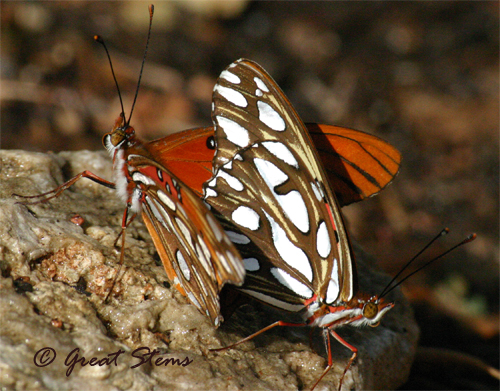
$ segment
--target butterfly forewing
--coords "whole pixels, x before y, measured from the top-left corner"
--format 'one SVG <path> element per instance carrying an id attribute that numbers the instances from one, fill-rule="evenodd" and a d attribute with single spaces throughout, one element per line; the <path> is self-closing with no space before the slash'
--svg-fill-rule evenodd
<path id="1" fill-rule="evenodd" d="M 295 111 L 281 90 L 268 74 L 258 65 L 248 60 L 239 60 L 231 65 L 222 73 L 214 90 L 214 103 L 213 118 L 216 133 L 217 151 L 214 161 L 215 177 L 206 185 L 206 201 L 219 207 L 230 204 L 233 208 L 239 203 L 241 207 L 252 211 L 241 215 L 241 219 L 250 219 L 257 214 L 264 229 L 259 229 L 249 234 L 255 242 L 267 243 L 267 247 L 273 247 L 274 254 L 270 261 L 273 265 L 324 297 L 331 281 L 339 286 L 339 299 L 346 301 L 351 298 L 355 289 L 354 267 L 349 243 L 338 206 L 305 127 Z M 227 179 L 228 174 L 242 182 L 244 190 L 254 192 L 243 197 Z M 234 224 L 240 214 L 229 207 L 221 213 Z M 291 262 L 292 254 L 303 261 Z M 289 278 L 285 275 L 279 282 L 283 283 Z M 310 249 L 317 249 L 316 254 L 312 254 Z M 301 246 L 310 252 L 302 251 Z"/>
<path id="2" fill-rule="evenodd" d="M 329 125 L 306 124 L 310 135 L 319 154 L 331 185 L 341 206 L 349 204 L 377 194 L 394 179 L 398 172 L 401 161 L 401 155 L 394 147 L 378 137 L 356 130 Z"/>
<path id="3" fill-rule="evenodd" d="M 219 315 L 220 311 L 218 294 L 225 283 L 241 285 L 244 279 L 245 271 L 239 253 L 227 236 L 221 226 L 203 202 L 184 184 L 158 163 L 146 157 L 138 155 L 129 155 L 127 164 L 137 170 L 132 173 L 132 179 L 141 190 L 143 199 L 142 206 L 142 214 L 169 277 L 183 294 L 202 312 L 209 316 L 217 326 L 220 322 Z"/>
<path id="4" fill-rule="evenodd" d="M 148 142 L 146 146 L 153 158 L 165 168 L 175 175 L 192 190 L 200 196 L 202 195 L 202 184 L 206 181 L 210 179 L 212 172 L 212 163 L 215 147 L 215 143 L 213 133 L 213 127 L 188 130 L 176 133 L 160 139 Z"/>

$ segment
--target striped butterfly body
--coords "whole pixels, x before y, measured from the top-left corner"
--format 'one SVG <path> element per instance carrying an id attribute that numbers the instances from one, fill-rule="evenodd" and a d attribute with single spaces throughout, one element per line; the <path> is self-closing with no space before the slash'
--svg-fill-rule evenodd
<path id="1" fill-rule="evenodd" d="M 252 61 L 241 59 L 223 71 L 214 89 L 213 117 L 217 147 L 214 159 L 214 176 L 204 187 L 205 199 L 222 223 L 225 230 L 242 255 L 247 275 L 244 283 L 238 290 L 268 305 L 287 311 L 301 314 L 304 320 L 301 325 L 279 321 L 267 327 L 306 325 L 322 327 L 328 353 L 328 365 L 313 389 L 332 367 L 332 360 L 329 337 L 333 337 L 353 352 L 339 383 L 339 390 L 345 374 L 356 357 L 357 349 L 345 341 L 335 332 L 335 328 L 348 324 L 355 326 L 376 325 L 393 304 L 375 296 L 358 293 L 355 261 L 338 203 L 328 181 L 327 176 L 305 126 L 279 87 L 261 67 Z M 259 332 L 239 342 L 250 339 Z"/>

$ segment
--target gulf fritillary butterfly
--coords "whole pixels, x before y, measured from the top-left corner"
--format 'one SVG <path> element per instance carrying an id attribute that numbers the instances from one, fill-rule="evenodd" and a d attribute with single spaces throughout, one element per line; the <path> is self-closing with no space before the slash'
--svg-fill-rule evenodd
<path id="1" fill-rule="evenodd" d="M 81 178 L 88 178 L 102 185 L 115 189 L 127 205 L 122 221 L 122 236 L 120 265 L 123 261 L 124 237 L 123 232 L 136 214 L 140 212 L 161 258 L 168 276 L 178 290 L 194 304 L 218 326 L 221 320 L 218 294 L 225 283 L 242 284 L 244 272 L 238 252 L 205 206 L 195 195 L 202 195 L 202 184 L 212 176 L 211 162 L 215 151 L 214 131 L 212 127 L 189 130 L 147 143 L 140 141 L 129 124 L 132 112 L 126 122 L 122 104 L 122 113 L 115 123 L 112 131 L 104 136 L 103 142 L 113 158 L 116 184 L 87 171 L 82 172 L 52 191 L 26 198 L 39 198 L 38 202 L 43 202 L 58 196 Z M 401 158 L 397 150 L 379 138 L 356 130 L 327 125 L 309 124 L 308 129 L 319 149 L 322 160 L 329 168 L 329 178 L 333 182 L 342 205 L 361 200 L 377 193 L 390 183 L 398 171 Z M 154 9 L 150 7 L 150 26 Z M 129 220 L 129 211 L 135 213 Z"/>
<path id="2" fill-rule="evenodd" d="M 136 137 L 134 128 L 130 126 L 133 106 L 128 120 L 126 120 L 122 103 L 122 111 L 111 132 L 103 136 L 103 143 L 113 159 L 115 183 L 103 179 L 88 171 L 84 171 L 52 191 L 29 198 L 43 198 L 37 202 L 46 201 L 59 195 L 78 180 L 85 177 L 105 186 L 116 189 L 119 196 L 127 205 L 122 220 L 120 267 L 124 259 L 125 229 L 137 214 L 141 213 L 168 275 L 174 286 L 217 326 L 223 321 L 220 312 L 219 294 L 224 284 L 228 283 L 239 285 L 243 283 L 245 272 L 239 253 L 216 219 L 199 196 L 195 193 L 164 165 L 158 155 L 158 149 L 154 148 L 155 143 L 145 144 Z M 154 6 L 150 5 L 150 34 Z M 103 43 L 96 35 L 96 41 Z M 134 214 L 129 218 L 129 211 Z"/>
<path id="3" fill-rule="evenodd" d="M 256 63 L 242 58 L 223 71 L 214 89 L 212 118 L 214 122 L 217 150 L 213 161 L 214 175 L 204 186 L 205 199 L 221 222 L 225 230 L 242 255 L 246 271 L 245 282 L 238 290 L 266 304 L 286 311 L 301 313 L 305 322 L 298 324 L 279 321 L 237 343 L 245 341 L 264 331 L 277 326 L 302 326 L 307 325 L 321 327 L 328 352 L 328 365 L 313 387 L 327 374 L 332 365 L 330 335 L 353 352 L 339 382 L 339 391 L 345 375 L 357 355 L 357 349 L 339 336 L 334 329 L 349 324 L 353 326 L 377 325 L 383 316 L 395 304 L 385 302 L 383 298 L 360 293 L 357 289 L 357 276 L 354 257 L 337 200 L 329 184 L 327 175 L 305 126 L 279 87 L 267 72 Z"/>

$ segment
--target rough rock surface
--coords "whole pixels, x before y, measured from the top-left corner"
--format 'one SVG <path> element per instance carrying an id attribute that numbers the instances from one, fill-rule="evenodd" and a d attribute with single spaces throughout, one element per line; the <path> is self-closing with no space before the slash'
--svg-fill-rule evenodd
<path id="1" fill-rule="evenodd" d="M 309 328 L 277 328 L 240 347 L 219 353 L 208 352 L 209 348 L 219 347 L 235 341 L 278 319 L 280 315 L 258 304 L 244 305 L 218 330 L 176 291 L 168 288 L 167 278 L 148 233 L 138 217 L 126 231 L 125 260 L 110 303 L 104 304 L 104 299 L 117 270 L 120 252 L 113 245 L 120 228 L 124 206 L 111 190 L 84 179 L 50 202 L 28 206 L 20 205 L 12 194 L 34 195 L 48 191 L 85 169 L 105 178 L 111 178 L 111 161 L 104 153 L 87 152 L 44 154 L 19 151 L 0 151 L 0 314 L 2 321 L 0 336 L 0 385 L 9 389 L 89 389 L 110 390 L 115 389 L 148 390 L 157 389 L 264 390 L 268 389 L 293 390 L 309 387 L 321 375 L 326 362 L 319 332 L 313 333 L 313 349 L 309 342 Z M 418 330 L 408 304 L 398 290 L 389 298 L 397 303 L 377 328 L 355 329 L 347 328 L 340 333 L 359 350 L 358 358 L 346 377 L 343 389 L 394 389 L 404 382 L 409 372 L 418 339 Z M 370 293 L 379 293 L 389 277 L 372 270 L 369 258 L 358 250 L 358 269 L 361 289 Z M 350 355 L 348 350 L 334 342 L 333 347 L 334 367 L 316 390 L 334 389 Z M 177 359 L 187 365 L 156 365 L 149 363 L 131 368 L 142 361 L 131 354 L 139 347 L 145 348 L 135 355 L 158 349 L 166 358 Z M 102 359 L 121 350 L 123 354 L 108 357 L 109 366 L 75 364 L 71 373 L 71 352 L 77 348 L 79 357 Z M 51 364 L 40 367 L 42 360 L 50 361 L 50 352 L 36 354 L 46 347 L 53 348 L 57 356 Z M 73 224 L 75 213 L 83 218 L 83 225 Z"/>

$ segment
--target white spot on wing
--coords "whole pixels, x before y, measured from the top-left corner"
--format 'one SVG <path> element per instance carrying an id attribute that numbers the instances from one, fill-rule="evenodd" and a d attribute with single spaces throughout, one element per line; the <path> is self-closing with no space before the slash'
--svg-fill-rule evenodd
<path id="1" fill-rule="evenodd" d="M 273 163 L 263 159 L 258 158 L 254 158 L 254 163 L 260 174 L 268 186 L 271 190 L 275 187 L 280 185 L 288 180 L 288 176 L 280 169 Z"/>
<path id="2" fill-rule="evenodd" d="M 220 116 L 216 116 L 216 120 L 218 124 L 224 131 L 228 140 L 234 144 L 242 148 L 248 146 L 250 140 L 249 135 L 247 129 L 246 129 L 236 122 L 227 118 Z"/>
<path id="3" fill-rule="evenodd" d="M 241 291 L 263 302 L 284 310 L 292 312 L 297 312 L 303 309 L 305 305 L 299 304 L 292 304 L 282 301 L 270 296 L 266 295 L 262 293 L 247 289 L 238 289 Z"/>
<path id="4" fill-rule="evenodd" d="M 228 101 L 237 106 L 240 107 L 244 108 L 248 106 L 248 103 L 244 95 L 237 91 L 231 88 L 225 87 L 217 84 L 213 90 L 217 92 L 222 96 Z"/>
<path id="5" fill-rule="evenodd" d="M 191 302 L 192 302 L 201 312 L 202 308 L 200 304 L 196 298 L 193 294 L 192 292 L 187 292 L 188 297 Z"/>
<path id="6" fill-rule="evenodd" d="M 176 205 L 163 191 L 159 190 L 157 192 L 158 197 L 160 200 L 162 202 L 170 209 L 173 211 L 177 210 L 176 209 Z"/>
<path id="7" fill-rule="evenodd" d="M 284 144 L 280 142 L 271 141 L 267 141 L 261 143 L 265 148 L 275 156 L 281 160 L 289 165 L 294 167 L 298 169 L 299 166 L 297 161 L 289 149 Z"/>
<path id="8" fill-rule="evenodd" d="M 217 177 L 220 177 L 225 179 L 227 183 L 233 190 L 238 191 L 242 191 L 244 188 L 242 182 L 235 177 L 222 170 L 219 170 L 218 174 L 217 172 Z"/>
<path id="9" fill-rule="evenodd" d="M 220 77 L 220 78 L 224 79 L 229 82 L 233 84 L 240 84 L 241 82 L 240 78 L 236 75 L 226 70 L 225 70 L 221 72 Z"/>
<path id="10" fill-rule="evenodd" d="M 210 188 L 206 188 L 205 191 L 205 198 L 212 197 L 217 197 L 217 192 Z"/>
<path id="11" fill-rule="evenodd" d="M 153 214 L 161 224 L 168 230 L 166 231 L 172 232 L 173 228 L 172 223 L 170 217 L 165 211 L 163 207 L 154 199 L 152 199 L 146 196 L 146 201 L 151 208 Z"/>
<path id="12" fill-rule="evenodd" d="M 306 277 L 312 283 L 313 274 L 309 259 L 304 251 L 293 244 L 288 237 L 285 231 L 275 222 L 273 218 L 264 211 L 272 229 L 272 236 L 274 245 L 283 260 L 291 267 L 295 269 Z"/>
<path id="13" fill-rule="evenodd" d="M 228 259 L 224 255 L 217 251 L 216 250 L 217 258 L 222 265 L 225 270 L 231 270 L 231 268 L 228 262 Z M 227 256 L 227 253 L 226 254 Z"/>
<path id="14" fill-rule="evenodd" d="M 300 296 L 308 299 L 313 296 L 313 291 L 308 287 L 287 273 L 283 270 L 278 268 L 271 268 L 270 270 L 273 275 L 280 283 L 288 288 Z"/>
<path id="15" fill-rule="evenodd" d="M 238 244 L 246 244 L 250 243 L 250 239 L 246 236 L 242 234 L 232 231 L 225 231 L 231 242 Z"/>
<path id="16" fill-rule="evenodd" d="M 176 217 L 175 220 L 183 236 L 186 243 L 185 244 L 190 246 L 191 248 L 192 244 L 192 239 L 191 234 L 189 230 L 182 220 Z"/>
<path id="17" fill-rule="evenodd" d="M 330 304 L 334 302 L 337 298 L 339 294 L 340 290 L 339 291 L 338 274 L 338 263 L 337 259 L 334 259 L 333 262 L 332 272 L 329 284 L 327 290 L 326 294 L 326 298 L 325 300 L 327 304 Z"/>
<path id="18" fill-rule="evenodd" d="M 218 177 L 214 177 L 206 184 L 210 187 L 214 187 L 216 186 L 217 178 Z"/>
<path id="19" fill-rule="evenodd" d="M 314 193 L 318 201 L 322 202 L 322 196 L 321 192 L 316 183 L 312 182 L 310 183 Z"/>
<path id="20" fill-rule="evenodd" d="M 267 103 L 262 101 L 257 101 L 257 105 L 259 112 L 259 119 L 265 124 L 272 129 L 276 131 L 283 131 L 287 128 L 285 122 L 281 116 Z"/>
<path id="21" fill-rule="evenodd" d="M 269 92 L 269 90 L 266 85 L 260 78 L 256 77 L 254 77 L 254 81 L 259 89 L 260 89 L 266 92 Z"/>
<path id="22" fill-rule="evenodd" d="M 153 186 L 156 185 L 155 181 L 143 174 L 137 171 L 132 174 L 132 178 L 135 182 L 139 182 L 144 184 L 147 185 Z"/>
<path id="23" fill-rule="evenodd" d="M 190 270 L 182 253 L 179 249 L 176 252 L 176 258 L 180 267 L 182 273 L 184 277 L 187 281 L 190 281 L 191 275 Z"/>
<path id="24" fill-rule="evenodd" d="M 207 260 L 208 263 L 210 259 L 211 261 L 211 254 L 207 246 L 203 240 L 199 240 L 199 243 L 204 255 Z M 210 274 L 212 274 L 211 272 Z M 207 270 L 208 272 L 208 269 Z"/>
<path id="25" fill-rule="evenodd" d="M 246 206 L 240 206 L 235 210 L 233 211 L 231 216 L 233 221 L 241 226 L 249 229 L 253 231 L 257 230 L 260 225 L 260 218 L 259 214 L 252 209 Z"/>
<path id="26" fill-rule="evenodd" d="M 232 162 L 233 164 L 232 160 L 230 160 L 222 166 L 224 167 L 224 168 L 228 170 L 231 170 L 232 168 Z"/>
<path id="27" fill-rule="evenodd" d="M 301 194 L 297 190 L 293 190 L 286 194 L 282 195 L 276 193 L 274 189 L 277 186 L 285 182 L 289 177 L 274 164 L 268 161 L 259 158 L 255 158 L 254 163 L 260 174 L 269 188 L 274 194 L 278 202 L 283 209 L 286 215 L 299 230 L 304 233 L 309 232 L 309 217 L 306 205 Z"/>
<path id="28" fill-rule="evenodd" d="M 208 292 L 207 289 L 206 284 L 204 284 L 196 268 L 193 268 L 192 270 L 196 280 L 197 280 L 199 284 L 197 285 L 201 286 L 201 290 L 202 289 L 205 296 L 208 296 Z"/>
<path id="29" fill-rule="evenodd" d="M 323 258 L 327 258 L 330 253 L 331 249 L 331 244 L 326 223 L 323 220 L 318 227 L 316 239 L 317 243 L 317 251 L 319 255 Z"/>
<path id="30" fill-rule="evenodd" d="M 255 258 L 246 258 L 244 259 L 243 259 L 245 270 L 250 271 L 257 271 L 261 268 L 260 267 L 258 260 Z"/>
<path id="31" fill-rule="evenodd" d="M 223 236 L 222 228 L 218 225 L 216 221 L 212 215 L 213 214 L 207 213 L 206 216 L 206 218 L 212 230 L 216 237 L 216 238 L 219 242 L 222 240 Z"/>
<path id="32" fill-rule="evenodd" d="M 206 271 L 207 273 L 211 278 L 215 278 L 212 267 L 211 266 L 200 244 L 202 242 L 201 238 L 198 237 L 198 243 L 196 243 L 196 253 L 202 265 Z"/>

